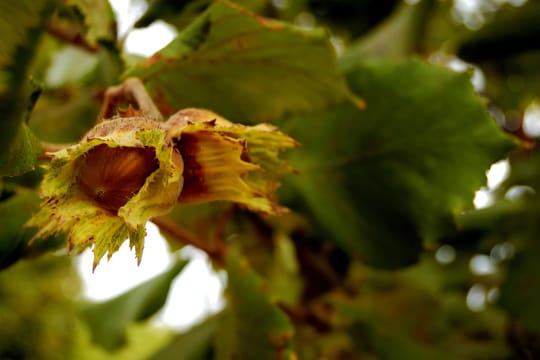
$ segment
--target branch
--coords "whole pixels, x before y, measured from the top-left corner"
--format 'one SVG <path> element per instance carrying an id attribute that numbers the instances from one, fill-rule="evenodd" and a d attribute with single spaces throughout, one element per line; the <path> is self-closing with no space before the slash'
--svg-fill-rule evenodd
<path id="1" fill-rule="evenodd" d="M 326 333 L 332 330 L 332 325 L 329 318 L 325 318 L 325 314 L 321 311 L 317 311 L 313 308 L 313 304 L 297 306 L 288 305 L 279 301 L 275 304 L 295 323 L 299 323 L 311 326 L 315 329 L 320 333 Z"/>
<path id="2" fill-rule="evenodd" d="M 79 30 L 74 27 L 68 27 L 60 25 L 58 23 L 50 22 L 47 28 L 48 33 L 53 36 L 60 40 L 81 48 L 90 52 L 94 53 L 98 51 L 98 47 L 87 42 L 81 34 Z"/>
<path id="3" fill-rule="evenodd" d="M 145 116 L 153 118 L 154 120 L 162 122 L 163 118 L 141 80 L 137 78 L 129 78 L 119 85 L 110 87 L 106 90 L 101 110 L 98 119 L 98 123 L 113 116 L 114 115 L 114 111 L 123 100 L 126 100 L 135 102 L 138 108 L 143 113 L 139 116 Z M 128 110 L 129 114 L 133 112 L 133 110 Z"/>

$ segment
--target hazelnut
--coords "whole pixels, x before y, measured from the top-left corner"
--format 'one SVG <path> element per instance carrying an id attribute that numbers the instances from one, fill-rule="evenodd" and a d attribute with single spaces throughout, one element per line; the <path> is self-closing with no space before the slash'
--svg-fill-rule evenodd
<path id="1" fill-rule="evenodd" d="M 107 210 L 115 213 L 137 193 L 144 184 L 148 176 L 157 169 L 159 165 L 156 157 L 155 150 L 149 147 L 136 148 L 132 147 L 110 147 L 102 143 L 88 151 L 81 159 L 82 163 L 79 170 L 78 179 L 78 184 L 83 193 Z"/>

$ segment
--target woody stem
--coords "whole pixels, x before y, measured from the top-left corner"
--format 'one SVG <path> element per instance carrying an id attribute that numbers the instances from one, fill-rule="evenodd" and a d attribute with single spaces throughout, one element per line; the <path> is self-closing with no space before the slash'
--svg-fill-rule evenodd
<path id="1" fill-rule="evenodd" d="M 40 161 L 41 160 L 48 160 L 52 157 L 48 154 L 50 153 L 58 151 L 68 147 L 72 145 L 70 144 L 63 144 L 53 143 L 43 142 L 42 140 L 41 144 L 42 148 L 42 152 L 39 156 Z"/>
<path id="2" fill-rule="evenodd" d="M 98 119 L 99 122 L 112 117 L 114 115 L 114 111 L 123 100 L 136 103 L 137 108 L 142 111 L 146 117 L 152 118 L 157 121 L 163 121 L 163 117 L 150 96 L 141 80 L 137 78 L 127 78 L 122 84 L 115 86 L 109 87 L 104 94 L 104 99 Z"/>

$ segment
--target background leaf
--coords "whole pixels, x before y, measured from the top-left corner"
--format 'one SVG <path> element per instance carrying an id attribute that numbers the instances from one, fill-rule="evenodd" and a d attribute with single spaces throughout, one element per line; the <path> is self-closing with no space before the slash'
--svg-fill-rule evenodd
<path id="1" fill-rule="evenodd" d="M 537 305 L 540 300 L 540 287 L 535 277 L 539 269 L 538 261 L 539 249 L 536 247 L 519 255 L 510 263 L 506 281 L 501 290 L 501 304 L 512 316 L 520 321 L 527 329 L 536 333 L 540 333 L 540 311 Z"/>
<path id="2" fill-rule="evenodd" d="M 481 61 L 498 59 L 511 56 L 521 52 L 533 50 L 540 50 L 540 45 L 536 40 L 540 35 L 540 24 L 537 20 L 540 15 L 540 6 L 537 2 L 531 1 L 524 6 L 501 15 L 478 31 L 474 32 L 460 42 L 459 46 L 458 55 L 462 58 L 468 61 Z"/>
<path id="3" fill-rule="evenodd" d="M 289 178 L 329 237 L 348 250 L 357 252 L 369 263 L 376 266 L 395 268 L 415 262 L 422 247 L 422 240 L 433 240 L 443 234 L 453 231 L 453 217 L 470 206 L 474 192 L 485 182 L 485 170 L 513 146 L 512 141 L 498 130 L 496 124 L 489 116 L 481 100 L 474 92 L 467 75 L 454 73 L 445 69 L 418 61 L 394 62 L 380 61 L 357 66 L 348 72 L 349 86 L 367 101 L 366 111 L 360 111 L 353 105 L 345 104 L 326 111 L 283 120 L 282 128 L 304 145 L 289 155 L 292 165 L 300 170 L 301 175 Z"/>
<path id="4" fill-rule="evenodd" d="M 72 298 L 80 291 L 78 275 L 73 271 L 72 263 L 70 258 L 53 255 L 48 255 L 28 261 L 22 261 L 0 273 L 0 321 L 3 325 L 0 329 L 0 359 L 32 359 L 57 360 L 60 353 L 63 358 L 71 358 L 77 332 L 77 307 Z"/>

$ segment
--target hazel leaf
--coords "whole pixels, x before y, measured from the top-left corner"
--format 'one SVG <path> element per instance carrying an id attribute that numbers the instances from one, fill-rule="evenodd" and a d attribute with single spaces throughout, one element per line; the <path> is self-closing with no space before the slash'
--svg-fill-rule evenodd
<path id="1" fill-rule="evenodd" d="M 321 227 L 319 230 L 349 252 L 361 255 L 366 262 L 377 267 L 397 268 L 416 263 L 423 244 L 455 231 L 455 217 L 471 205 L 475 191 L 485 183 L 485 172 L 491 164 L 505 156 L 517 144 L 512 138 L 504 134 L 489 115 L 481 98 L 474 92 L 468 76 L 416 60 L 399 62 L 383 61 L 355 64 L 347 73 L 351 88 L 366 99 L 367 108 L 362 112 L 353 104 L 344 104 L 325 111 L 285 120 L 282 128 L 300 141 L 304 147 L 290 154 L 290 163 L 299 169 L 301 175 L 290 178 L 309 212 Z"/>
<path id="2" fill-rule="evenodd" d="M 164 115 L 170 115 L 177 109 L 193 106 L 210 108 L 237 122 L 252 123 L 267 121 L 284 113 L 317 109 L 342 101 L 351 96 L 343 77 L 338 70 L 335 54 L 326 31 L 322 28 L 309 30 L 259 16 L 229 1 L 221 0 L 215 2 L 186 28 L 169 44 L 150 58 L 128 69 L 126 75 L 142 78 Z"/>

